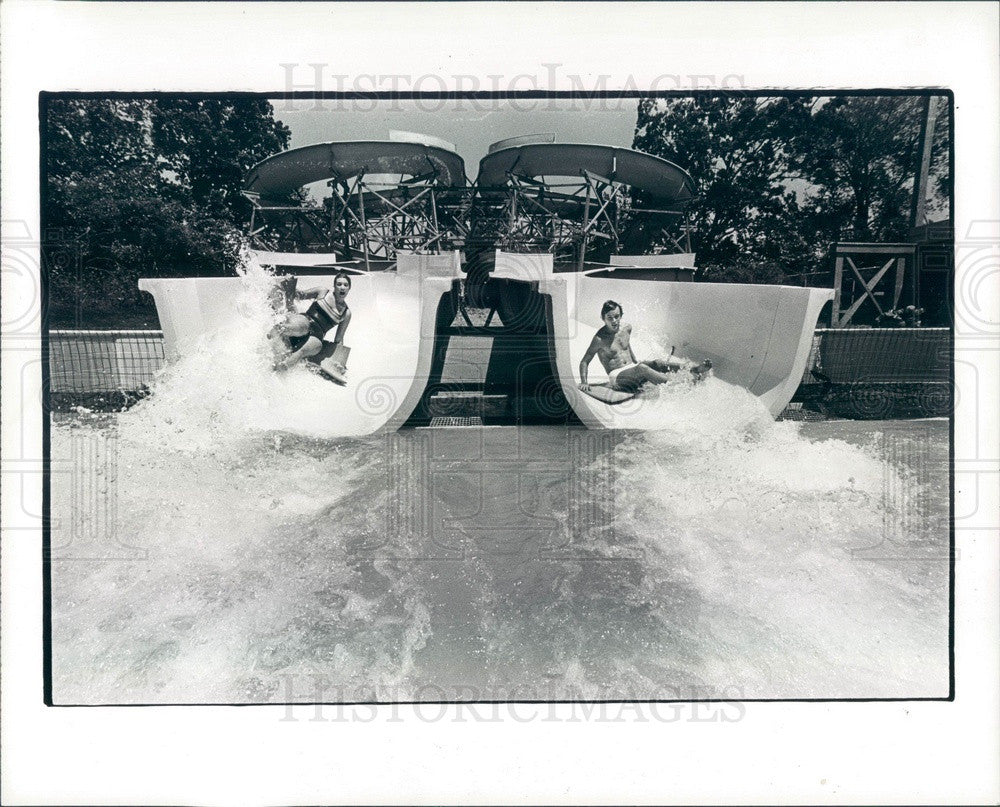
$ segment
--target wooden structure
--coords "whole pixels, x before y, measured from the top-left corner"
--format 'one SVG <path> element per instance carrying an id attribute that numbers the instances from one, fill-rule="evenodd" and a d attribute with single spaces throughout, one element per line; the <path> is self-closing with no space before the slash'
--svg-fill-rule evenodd
<path id="1" fill-rule="evenodd" d="M 884 315 L 889 311 L 898 309 L 901 303 L 913 303 L 916 299 L 916 274 L 913 268 L 916 245 L 909 243 L 839 243 L 834 244 L 833 252 L 835 260 L 834 277 L 834 297 L 830 323 L 832 328 L 843 328 L 847 326 L 866 300 L 870 300 L 878 315 Z M 873 257 L 878 262 L 873 266 L 862 265 Z"/>

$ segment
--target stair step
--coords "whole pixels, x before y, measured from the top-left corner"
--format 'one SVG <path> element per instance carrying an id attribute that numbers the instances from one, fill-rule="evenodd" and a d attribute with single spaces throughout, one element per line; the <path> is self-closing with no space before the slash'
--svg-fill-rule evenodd
<path id="1" fill-rule="evenodd" d="M 429 425 L 431 428 L 454 427 L 473 427 L 482 426 L 483 422 L 481 417 L 466 417 L 444 416 L 432 417 Z"/>
<path id="2" fill-rule="evenodd" d="M 433 417 L 494 417 L 506 415 L 508 409 L 508 395 L 489 395 L 478 392 L 457 391 L 459 392 L 440 392 L 433 395 L 428 402 L 429 414 Z"/>

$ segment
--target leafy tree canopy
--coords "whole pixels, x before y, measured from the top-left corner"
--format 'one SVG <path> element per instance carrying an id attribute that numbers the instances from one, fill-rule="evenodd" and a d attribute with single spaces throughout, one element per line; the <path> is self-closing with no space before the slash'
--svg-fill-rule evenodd
<path id="1" fill-rule="evenodd" d="M 245 224 L 250 209 L 239 190 L 247 170 L 266 156 L 287 148 L 291 131 L 274 118 L 269 102 L 254 98 L 202 99 L 55 99 L 46 105 L 46 196 L 44 209 L 48 243 L 78 253 L 73 260 L 47 260 L 50 308 L 54 323 L 69 323 L 149 306 L 136 288 L 139 276 L 223 273 L 234 265 L 238 243 L 237 234 Z"/>
<path id="2" fill-rule="evenodd" d="M 907 240 L 924 101 L 918 96 L 756 97 L 735 95 L 641 100 L 639 107 L 634 147 L 667 158 L 687 168 L 700 186 L 700 196 L 690 207 L 692 234 L 701 265 L 716 279 L 772 281 L 778 276 L 815 272 L 823 266 L 833 240 L 892 241 Z M 931 208 L 947 208 L 949 132 L 947 115 L 942 115 L 936 128 L 932 155 Z"/>
<path id="3" fill-rule="evenodd" d="M 813 186 L 809 211 L 821 232 L 834 241 L 842 230 L 850 231 L 852 241 L 905 240 L 918 150 L 920 99 L 912 97 L 863 97 L 833 98 L 818 108 L 794 142 L 793 163 Z"/>

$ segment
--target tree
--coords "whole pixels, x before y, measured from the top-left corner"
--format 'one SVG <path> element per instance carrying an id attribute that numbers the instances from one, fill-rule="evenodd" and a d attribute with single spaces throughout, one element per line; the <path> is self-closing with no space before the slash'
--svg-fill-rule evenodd
<path id="1" fill-rule="evenodd" d="M 690 208 L 699 263 L 712 279 L 755 280 L 816 271 L 825 266 L 831 243 L 838 240 L 896 241 L 909 239 L 909 216 L 920 145 L 921 96 L 851 96 L 789 98 L 725 96 L 641 100 L 634 143 L 637 149 L 667 158 L 687 168 L 701 188 Z M 931 159 L 931 209 L 939 213 L 949 209 L 950 185 L 948 162 L 951 144 L 949 115 L 940 114 L 935 131 Z"/>
<path id="2" fill-rule="evenodd" d="M 849 96 L 824 99 L 797 138 L 793 162 L 800 173 L 812 186 L 805 212 L 819 234 L 830 241 L 846 238 L 859 241 L 899 241 L 908 239 L 910 205 L 919 152 L 920 117 L 922 108 L 920 96 Z"/>
<path id="3" fill-rule="evenodd" d="M 242 183 L 250 168 L 265 158 L 288 147 L 291 132 L 286 125 L 273 119 L 270 103 L 264 99 L 239 97 L 231 99 L 177 99 L 153 102 L 151 131 L 152 143 L 169 185 L 179 196 L 216 215 L 228 215 L 234 222 L 242 222 L 248 210 L 241 192 Z"/>
<path id="4" fill-rule="evenodd" d="M 65 248 L 72 243 L 79 252 L 78 261 L 47 261 L 50 316 L 53 324 L 80 324 L 104 317 L 128 318 L 130 311 L 149 310 L 150 304 L 137 289 L 138 277 L 221 273 L 232 270 L 238 254 L 239 236 L 249 211 L 241 208 L 240 185 L 248 169 L 262 158 L 287 147 L 290 131 L 274 118 L 268 102 L 255 99 L 90 99 L 52 98 L 46 104 L 46 195 L 43 212 L 48 238 Z"/>
<path id="5" fill-rule="evenodd" d="M 47 195 L 45 213 L 49 227 L 72 227 L 80 224 L 74 214 L 74 195 L 81 184 L 87 182 L 130 187 L 135 193 L 155 192 L 159 179 L 155 159 L 145 134 L 147 115 L 146 104 L 142 101 L 109 99 L 99 103 L 81 99 L 52 99 L 47 103 L 45 156 Z"/>
<path id="6" fill-rule="evenodd" d="M 785 266 L 785 271 L 799 271 L 810 260 L 811 248 L 797 232 L 798 195 L 789 184 L 792 172 L 789 160 L 789 143 L 810 113 L 806 101 L 778 97 L 700 96 L 685 98 L 652 99 L 640 100 L 634 145 L 636 149 L 669 159 L 690 171 L 700 189 L 698 198 L 688 207 L 701 266 L 716 266 L 715 275 L 722 279 L 723 267 L 739 259 L 743 266 L 739 273 L 743 280 L 753 264 Z"/>

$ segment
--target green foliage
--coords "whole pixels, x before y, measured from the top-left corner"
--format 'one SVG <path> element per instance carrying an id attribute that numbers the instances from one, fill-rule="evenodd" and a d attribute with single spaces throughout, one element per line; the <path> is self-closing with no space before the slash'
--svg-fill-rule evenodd
<path id="1" fill-rule="evenodd" d="M 644 99 L 639 106 L 634 148 L 666 158 L 688 169 L 699 185 L 699 196 L 690 207 L 692 239 L 706 278 L 747 282 L 774 282 L 824 270 L 832 241 L 849 240 L 881 242 L 907 240 L 914 178 L 918 161 L 922 100 L 916 96 L 858 96 L 795 98 L 732 96 Z M 931 209 L 947 209 L 950 128 L 945 106 L 941 101 L 932 154 Z"/>
<path id="2" fill-rule="evenodd" d="M 693 237 L 701 264 L 723 264 L 741 257 L 762 261 L 773 260 L 800 263 L 803 246 L 794 231 L 797 208 L 795 192 L 787 186 L 791 175 L 787 144 L 809 115 L 806 103 L 794 99 L 735 96 L 716 97 L 700 96 L 692 98 L 649 99 L 640 102 L 634 147 L 685 166 L 699 185 L 699 197 L 689 206 Z"/>
<path id="3" fill-rule="evenodd" d="M 707 282 L 779 284 L 787 282 L 787 278 L 782 266 L 779 262 L 772 260 L 759 260 L 746 256 L 738 256 L 722 263 L 712 262 L 705 263 L 699 260 L 700 279 Z"/>
<path id="4" fill-rule="evenodd" d="M 793 163 L 814 188 L 806 211 L 820 236 L 832 241 L 844 236 L 857 241 L 902 241 L 908 236 L 910 207 L 919 151 L 921 99 L 911 96 L 832 98 L 818 108 L 794 142 Z"/>
<path id="5" fill-rule="evenodd" d="M 154 102 L 151 128 L 152 144 L 161 166 L 171 178 L 170 187 L 183 199 L 197 204 L 202 210 L 238 221 L 249 214 L 249 207 L 240 192 L 247 170 L 265 158 L 287 148 L 291 130 L 273 119 L 270 103 L 262 99 L 248 98 L 232 100 L 194 100 L 180 99 Z"/>
<path id="6" fill-rule="evenodd" d="M 269 104 L 258 99 L 51 99 L 46 108 L 46 194 L 44 212 L 50 251 L 77 251 L 77 261 L 47 260 L 50 320 L 53 325 L 82 325 L 117 315 L 122 320 L 151 308 L 151 302 L 137 288 L 138 277 L 220 274 L 232 271 L 249 210 L 239 192 L 243 176 L 258 160 L 287 147 L 290 131 L 274 119 Z"/>

